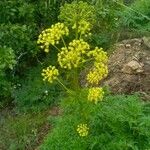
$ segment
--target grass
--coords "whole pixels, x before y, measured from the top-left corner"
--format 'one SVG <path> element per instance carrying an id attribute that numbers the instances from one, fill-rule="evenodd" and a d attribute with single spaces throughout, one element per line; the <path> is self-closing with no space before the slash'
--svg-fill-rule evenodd
<path id="1" fill-rule="evenodd" d="M 3 112 L 3 113 L 0 120 L 0 127 L 1 125 L 0 132 L 0 149 L 5 150 L 24 150 L 26 149 L 31 150 L 36 147 L 39 143 L 42 137 L 39 137 L 45 134 L 44 133 L 40 134 L 40 130 L 42 130 L 43 133 L 42 127 L 45 127 L 47 120 L 47 111 L 45 111 L 37 113 L 16 114 L 11 113 L 11 115 L 9 111 L 7 112 Z"/>
<path id="2" fill-rule="evenodd" d="M 150 148 L 150 107 L 149 103 L 145 103 L 136 95 L 109 95 L 104 98 L 104 100 L 96 105 L 92 105 L 92 104 L 86 101 L 86 97 L 84 97 L 84 93 L 81 93 L 76 96 L 67 98 L 62 101 L 60 105 L 60 109 L 63 109 L 63 114 L 57 118 L 50 118 L 53 123 L 54 129 L 45 137 L 44 142 L 40 145 L 40 150 L 100 150 L 145 150 Z M 89 129 L 89 133 L 87 137 L 80 137 L 76 131 L 77 125 L 82 123 L 87 123 Z"/>

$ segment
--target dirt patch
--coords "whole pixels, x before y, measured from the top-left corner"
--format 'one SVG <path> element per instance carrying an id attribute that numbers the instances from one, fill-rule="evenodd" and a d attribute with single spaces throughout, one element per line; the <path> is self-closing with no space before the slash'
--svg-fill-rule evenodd
<path id="1" fill-rule="evenodd" d="M 150 94 L 150 47 L 145 43 L 143 39 L 132 39 L 130 40 L 125 40 L 115 45 L 115 50 L 109 59 L 109 74 L 108 76 L 103 83 L 103 85 L 106 85 L 110 87 L 110 88 L 113 93 L 125 93 L 129 94 L 131 93 L 138 92 L 145 93 L 146 95 Z"/>
<path id="2" fill-rule="evenodd" d="M 39 147 L 48 133 L 51 132 L 52 128 L 52 124 L 47 119 L 48 116 L 56 117 L 61 114 L 61 112 L 59 108 L 55 106 L 46 110 L 44 110 L 40 112 L 35 113 L 31 112 L 25 113 L 18 113 L 20 112 L 16 111 L 16 108 L 11 106 L 12 107 L 7 107 L 0 111 L 0 134 L 4 136 L 1 136 L 0 139 L 0 149 L 5 150 L 6 148 L 6 150 L 13 146 L 12 150 L 13 149 L 19 149 L 34 150 L 38 150 Z"/>
<path id="3" fill-rule="evenodd" d="M 50 124 L 49 123 L 45 123 L 45 125 L 44 123 L 38 131 L 36 142 L 34 148 L 33 146 L 33 150 L 38 150 L 39 148 L 39 147 L 43 141 L 46 136 L 49 132 L 51 128 Z"/>
<path id="4" fill-rule="evenodd" d="M 138 92 L 142 94 L 144 98 L 150 100 L 150 38 L 143 37 L 145 38 L 142 39 L 137 39 L 123 40 L 122 42 L 118 43 L 113 47 L 114 51 L 113 52 L 110 56 L 109 58 L 109 62 L 108 66 L 109 72 L 108 76 L 105 80 L 101 81 L 100 86 L 108 86 L 113 94 L 129 94 L 133 93 Z M 83 70 L 80 75 L 80 83 L 82 87 L 89 87 L 85 78 L 91 67 L 90 67 Z"/>
<path id="5" fill-rule="evenodd" d="M 46 123 L 42 125 L 41 128 L 39 128 L 37 136 L 37 140 L 35 141 L 37 141 L 35 145 L 36 145 L 35 148 L 32 149 L 37 150 L 39 150 L 39 147 L 42 143 L 47 134 L 49 133 L 52 128 L 52 126 L 48 123 Z M 62 112 L 59 107 L 56 106 L 52 107 L 48 112 L 47 110 L 48 117 L 49 115 L 55 117 L 59 116 Z"/>
<path id="6" fill-rule="evenodd" d="M 56 106 L 52 107 L 52 108 L 49 112 L 50 115 L 55 117 L 56 116 L 63 114 L 62 113 L 62 111 L 59 107 Z"/>

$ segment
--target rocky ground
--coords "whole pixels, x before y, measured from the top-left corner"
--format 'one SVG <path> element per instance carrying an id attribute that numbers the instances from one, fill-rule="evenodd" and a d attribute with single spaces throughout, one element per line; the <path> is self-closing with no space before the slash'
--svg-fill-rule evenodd
<path id="1" fill-rule="evenodd" d="M 141 39 L 136 39 L 124 40 L 121 42 L 116 44 L 114 48 L 115 48 L 115 50 L 109 59 L 109 74 L 108 76 L 103 83 L 105 85 L 109 86 L 112 92 L 115 93 L 127 93 L 127 94 L 136 92 L 140 92 L 145 98 L 150 100 L 149 93 L 150 95 L 150 38 L 145 37 Z"/>

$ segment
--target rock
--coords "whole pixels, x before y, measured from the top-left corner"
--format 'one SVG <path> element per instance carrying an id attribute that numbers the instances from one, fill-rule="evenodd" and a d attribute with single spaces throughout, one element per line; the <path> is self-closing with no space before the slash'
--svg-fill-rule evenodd
<path id="1" fill-rule="evenodd" d="M 150 48 L 150 37 L 143 37 L 142 41 L 143 39 L 143 44 L 149 48 Z"/>
<path id="2" fill-rule="evenodd" d="M 123 73 L 132 74 L 140 73 L 144 72 L 143 67 L 145 65 L 134 60 L 133 60 L 129 62 L 123 66 L 122 71 Z"/>
<path id="3" fill-rule="evenodd" d="M 125 46 L 126 48 L 130 48 L 132 46 L 130 44 L 126 44 Z"/>

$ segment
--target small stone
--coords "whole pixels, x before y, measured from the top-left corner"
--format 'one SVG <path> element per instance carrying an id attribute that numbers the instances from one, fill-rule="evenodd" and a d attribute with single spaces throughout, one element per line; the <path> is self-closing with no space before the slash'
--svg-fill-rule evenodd
<path id="1" fill-rule="evenodd" d="M 127 48 L 130 48 L 131 46 L 131 44 L 125 44 L 126 49 Z"/>
<path id="2" fill-rule="evenodd" d="M 140 73 L 144 71 L 143 68 L 144 65 L 134 60 L 131 61 L 124 65 L 123 69 L 122 70 L 123 73 L 131 74 Z"/>
<path id="3" fill-rule="evenodd" d="M 148 47 L 149 49 L 150 47 L 150 37 L 143 37 L 143 41 L 144 45 Z"/>

